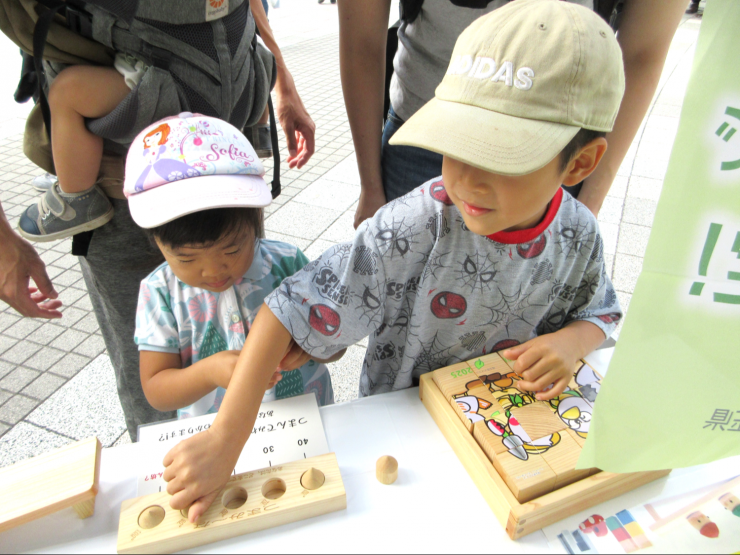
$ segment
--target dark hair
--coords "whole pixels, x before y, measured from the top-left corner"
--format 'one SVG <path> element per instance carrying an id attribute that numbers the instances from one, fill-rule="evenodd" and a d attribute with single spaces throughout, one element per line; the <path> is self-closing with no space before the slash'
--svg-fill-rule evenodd
<path id="1" fill-rule="evenodd" d="M 606 133 L 604 132 L 594 131 L 582 128 L 560 153 L 560 164 L 559 171 L 563 172 L 571 161 L 582 148 L 594 140 L 600 137 L 605 137 Z"/>
<path id="2" fill-rule="evenodd" d="M 219 208 L 189 214 L 152 229 L 144 229 L 150 240 L 156 239 L 161 243 L 173 248 L 183 247 L 189 245 L 210 246 L 227 237 L 249 230 L 253 232 L 255 239 L 264 237 L 263 222 L 263 210 L 259 208 Z"/>

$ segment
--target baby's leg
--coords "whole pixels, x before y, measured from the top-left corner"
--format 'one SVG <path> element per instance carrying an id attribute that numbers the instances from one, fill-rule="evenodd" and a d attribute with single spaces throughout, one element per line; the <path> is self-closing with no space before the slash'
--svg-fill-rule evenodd
<path id="1" fill-rule="evenodd" d="M 109 114 L 130 92 L 122 76 L 115 69 L 80 65 L 70 67 L 61 72 L 52 85 L 49 93 L 52 127 L 52 149 L 55 166 L 61 189 L 66 193 L 78 193 L 91 188 L 97 180 L 103 151 L 103 139 L 89 132 L 85 126 L 85 118 L 98 118 Z"/>

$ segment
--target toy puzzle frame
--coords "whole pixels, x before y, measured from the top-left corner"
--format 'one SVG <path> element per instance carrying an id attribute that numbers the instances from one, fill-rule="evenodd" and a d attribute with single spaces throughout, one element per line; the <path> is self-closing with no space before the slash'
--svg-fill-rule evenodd
<path id="1" fill-rule="evenodd" d="M 587 508 L 632 490 L 669 474 L 670 470 L 624 474 L 614 474 L 593 469 L 576 471 L 574 467 L 586 434 L 577 432 L 580 426 L 578 407 L 592 405 L 588 398 L 598 392 L 601 377 L 582 361 L 567 391 L 551 403 L 537 401 L 515 389 L 514 382 L 519 379 L 505 360 L 496 353 L 425 374 L 420 378 L 420 398 L 482 494 L 510 538 L 517 539 Z M 514 478 L 506 474 L 506 469 L 521 464 L 522 458 L 538 460 L 542 471 L 528 473 L 527 468 Z M 589 384 L 578 385 L 575 377 L 582 368 L 591 376 Z M 527 420 L 528 431 L 540 431 L 532 438 L 512 415 Z M 561 418 L 559 427 L 552 418 L 553 413 Z M 551 477 L 547 477 L 548 468 L 555 468 Z M 550 454 L 546 465 L 544 456 L 549 450 Z"/>

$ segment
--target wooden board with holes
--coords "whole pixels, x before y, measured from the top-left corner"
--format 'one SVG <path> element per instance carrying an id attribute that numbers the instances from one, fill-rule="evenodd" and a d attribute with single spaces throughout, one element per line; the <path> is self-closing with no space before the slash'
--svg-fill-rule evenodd
<path id="1" fill-rule="evenodd" d="M 420 398 L 486 500 L 500 524 L 512 539 L 517 539 L 599 503 L 606 501 L 669 474 L 670 470 L 624 474 L 588 471 L 575 475 L 571 465 L 573 458 L 558 449 L 580 450 L 580 445 L 571 429 L 567 428 L 550 436 L 527 442 L 523 431 L 509 423 L 505 428 L 496 420 L 500 427 L 497 431 L 505 441 L 490 443 L 488 456 L 476 439 L 498 435 L 486 430 L 486 421 L 476 422 L 472 435 L 453 409 L 449 401 L 436 385 L 431 372 L 420 377 Z M 519 501 L 489 458 L 517 457 L 522 461 L 525 451 L 528 462 L 549 452 L 551 465 L 541 458 L 554 473 L 553 490 L 528 501 Z M 537 469 L 520 472 L 517 476 L 525 481 L 528 472 L 537 473 Z M 498 466 L 516 466 L 509 461 Z M 502 447 L 513 446 L 507 451 L 502 451 Z M 572 480 L 578 481 L 558 487 Z M 591 474 L 579 480 L 586 473 Z M 565 416 L 572 417 L 569 411 Z"/>
<path id="2" fill-rule="evenodd" d="M 70 507 L 83 519 L 93 515 L 98 487 L 101 445 L 97 438 L 93 437 L 67 446 L 0 470 L 0 499 L 5 501 L 0 509 L 0 532 Z"/>
<path id="3" fill-rule="evenodd" d="M 222 489 L 212 505 L 196 524 L 191 524 L 181 512 L 171 509 L 169 505 L 170 496 L 166 493 L 158 493 L 123 502 L 121 509 L 117 548 L 119 553 L 171 553 L 325 514 L 346 509 L 346 494 L 335 455 L 332 453 L 233 476 Z"/>

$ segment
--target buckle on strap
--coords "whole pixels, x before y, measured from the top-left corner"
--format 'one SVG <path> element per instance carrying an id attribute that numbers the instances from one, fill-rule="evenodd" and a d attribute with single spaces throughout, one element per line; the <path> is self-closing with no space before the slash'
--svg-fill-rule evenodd
<path id="1" fill-rule="evenodd" d="M 70 30 L 77 33 L 86 38 L 93 38 L 93 31 L 92 16 L 86 12 L 71 5 L 68 5 L 66 9 L 66 14 L 67 24 Z"/>

